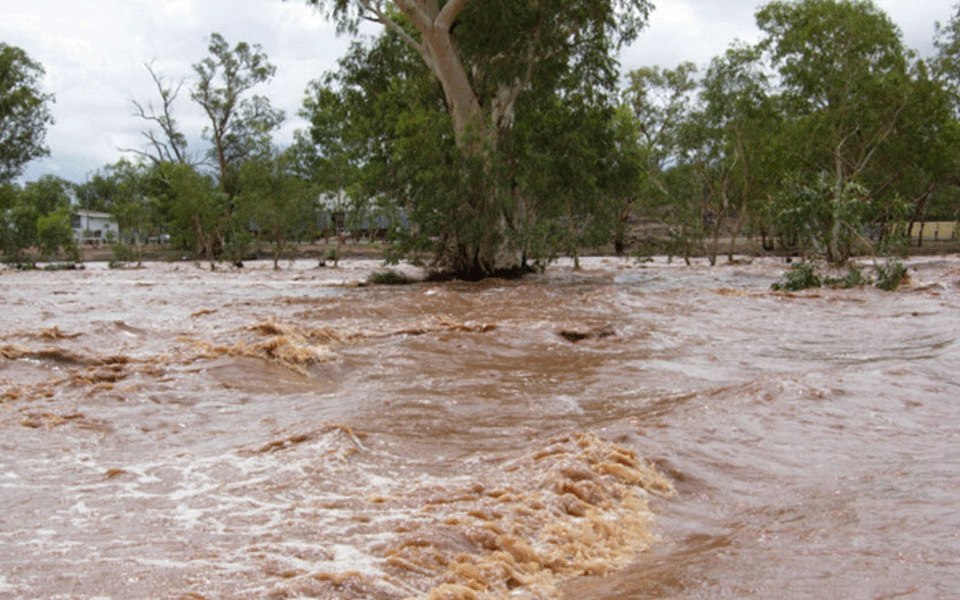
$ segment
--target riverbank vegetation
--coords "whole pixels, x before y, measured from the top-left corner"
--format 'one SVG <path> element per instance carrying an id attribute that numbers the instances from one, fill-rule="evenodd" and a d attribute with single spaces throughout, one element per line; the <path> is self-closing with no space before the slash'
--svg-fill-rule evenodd
<path id="1" fill-rule="evenodd" d="M 301 114 L 306 124 L 290 147 L 278 148 L 272 137 L 286 117 L 257 92 L 276 72 L 258 44 L 230 44 L 216 32 L 190 74 L 161 74 L 148 65 L 158 97 L 132 100 L 134 117 L 145 122 L 144 145 L 78 184 L 47 176 L 29 183 L 13 183 L 26 161 L 43 154 L 42 133 L 51 125 L 47 104 L 53 99 L 38 88 L 42 69 L 23 52 L 3 45 L 0 54 L 18 67 L 0 89 L 0 115 L 6 137 L 18 115 L 24 151 L 5 160 L 0 187 L 0 250 L 7 261 L 83 257 L 71 233 L 71 211 L 82 209 L 111 213 L 122 234 L 111 242 L 119 261 L 139 260 L 146 246 L 178 258 L 236 263 L 257 255 L 280 259 L 321 243 L 339 258 L 347 238 L 375 241 L 387 260 L 412 259 L 465 278 L 520 274 L 556 258 L 597 251 L 635 255 L 707 256 L 712 265 L 739 252 L 774 252 L 843 267 L 854 255 L 892 256 L 924 242 L 924 223 L 947 223 L 933 235 L 938 249 L 955 237 L 960 202 L 960 5 L 949 22 L 936 26 L 935 53 L 925 57 L 906 47 L 896 24 L 871 0 L 776 0 L 762 5 L 755 14 L 762 37 L 754 44 L 737 41 L 706 65 L 651 66 L 621 73 L 617 51 L 641 35 L 653 6 L 642 0 L 584 0 L 537 3 L 485 2 L 369 2 L 313 0 L 347 32 L 363 18 L 383 25 L 380 36 L 355 42 L 333 72 L 319 75 L 307 86 Z M 178 102 L 195 101 L 210 118 L 204 132 L 186 131 L 177 119 Z M 189 147 L 202 132 L 206 147 Z"/>

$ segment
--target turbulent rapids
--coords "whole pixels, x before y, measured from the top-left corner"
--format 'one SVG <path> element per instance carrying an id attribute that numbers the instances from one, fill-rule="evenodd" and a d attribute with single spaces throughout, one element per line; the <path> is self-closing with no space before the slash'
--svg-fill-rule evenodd
<path id="1" fill-rule="evenodd" d="M 562 264 L 522 282 L 428 283 L 391 287 L 365 285 L 377 262 L 348 261 L 335 270 L 303 262 L 213 272 L 188 264 L 149 264 L 143 269 L 109 270 L 96 262 L 74 272 L 0 272 L 0 447 L 0 598 L 278 598 L 478 600 L 492 599 L 826 597 L 883 597 L 947 598 L 960 586 L 960 515 L 956 473 L 960 471 L 960 350 L 954 337 L 960 323 L 960 259 L 915 259 L 907 288 L 890 294 L 871 288 L 784 293 L 769 290 L 785 266 L 765 258 L 715 268 L 590 258 L 579 273 Z"/>

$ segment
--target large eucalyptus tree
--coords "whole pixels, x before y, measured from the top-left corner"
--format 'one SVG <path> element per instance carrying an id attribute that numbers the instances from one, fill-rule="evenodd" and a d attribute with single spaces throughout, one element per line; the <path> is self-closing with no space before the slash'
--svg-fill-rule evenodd
<path id="1" fill-rule="evenodd" d="M 544 101 L 545 93 L 575 86 L 589 94 L 611 93 L 616 84 L 616 49 L 634 39 L 645 24 L 652 6 L 647 0 L 350 0 L 308 0 L 336 21 L 341 31 L 355 31 L 362 20 L 377 23 L 401 39 L 412 50 L 439 85 L 457 151 L 472 168 L 453 166 L 465 170 L 461 179 L 468 179 L 467 170 L 475 170 L 473 189 L 479 177 L 483 194 L 465 193 L 449 222 L 464 224 L 447 233 L 440 260 L 447 269 L 476 277 L 498 273 L 520 272 L 524 265 L 521 223 L 527 206 L 502 185 L 490 185 L 502 160 L 501 151 L 509 139 L 519 110 L 528 102 Z M 423 165 L 431 170 L 439 165 Z"/>

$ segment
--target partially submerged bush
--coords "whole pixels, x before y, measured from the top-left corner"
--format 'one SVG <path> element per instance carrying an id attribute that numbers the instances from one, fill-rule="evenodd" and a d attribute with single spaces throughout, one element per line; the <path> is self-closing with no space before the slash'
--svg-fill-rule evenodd
<path id="1" fill-rule="evenodd" d="M 823 282 L 817 272 L 817 267 L 815 263 L 807 261 L 803 261 L 793 266 L 790 271 L 784 274 L 783 281 L 775 283 L 770 287 L 776 291 L 796 291 L 811 288 L 821 287 Z"/>
<path id="2" fill-rule="evenodd" d="M 817 273 L 818 268 L 817 264 L 811 261 L 804 261 L 797 264 L 784 274 L 782 281 L 772 284 L 771 289 L 778 291 L 795 291 L 826 286 L 846 289 L 869 285 L 874 285 L 880 289 L 887 291 L 894 291 L 908 278 L 907 269 L 897 260 L 888 260 L 884 265 L 875 265 L 876 275 L 876 281 L 865 275 L 859 268 L 851 266 L 846 276 L 840 278 L 826 276 L 822 277 Z"/>
<path id="3" fill-rule="evenodd" d="M 71 263 L 53 263 L 45 265 L 43 268 L 44 271 L 52 271 L 75 270 L 83 270 L 84 268 L 83 264 L 70 262 Z"/>
<path id="4" fill-rule="evenodd" d="M 120 242 L 111 245 L 111 249 L 113 253 L 113 258 L 107 262 L 110 269 L 118 269 L 127 268 L 128 265 L 135 262 L 137 267 L 142 267 L 140 253 L 131 246 Z"/>
<path id="5" fill-rule="evenodd" d="M 850 265 L 847 275 L 841 278 L 829 277 L 824 277 L 823 282 L 825 286 L 846 289 L 868 285 L 872 283 L 871 279 L 863 274 L 862 270 Z"/>
<path id="6" fill-rule="evenodd" d="M 906 267 L 898 260 L 888 260 L 886 264 L 877 266 L 877 279 L 876 286 L 881 289 L 887 291 L 894 291 L 907 280 L 908 276 Z"/>
<path id="7" fill-rule="evenodd" d="M 367 282 L 374 285 L 404 285 L 418 282 L 419 280 L 390 269 L 390 270 L 374 272 L 369 275 Z"/>

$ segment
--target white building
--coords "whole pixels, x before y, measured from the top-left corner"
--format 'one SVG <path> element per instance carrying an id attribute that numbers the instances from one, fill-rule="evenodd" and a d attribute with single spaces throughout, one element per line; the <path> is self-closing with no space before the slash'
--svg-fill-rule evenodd
<path id="1" fill-rule="evenodd" d="M 72 216 L 72 228 L 74 240 L 79 244 L 99 245 L 104 243 L 116 242 L 119 238 L 119 229 L 115 219 L 111 214 L 107 213 L 83 210 L 75 210 Z"/>

